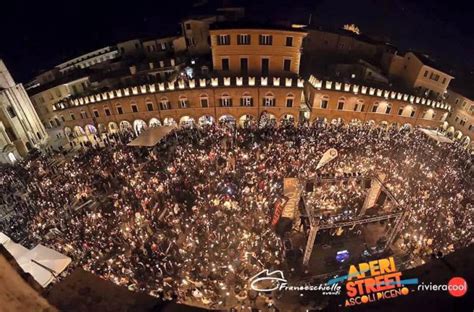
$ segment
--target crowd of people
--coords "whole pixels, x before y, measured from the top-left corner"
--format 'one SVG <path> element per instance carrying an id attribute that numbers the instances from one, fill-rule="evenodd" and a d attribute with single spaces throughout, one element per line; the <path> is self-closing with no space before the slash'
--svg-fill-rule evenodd
<path id="1" fill-rule="evenodd" d="M 386 186 L 408 213 L 402 224 L 397 242 L 405 252 L 421 260 L 438 251 L 446 253 L 473 243 L 471 203 L 474 197 L 471 177 L 467 174 L 470 164 L 470 152 L 457 143 L 444 145 L 431 141 L 418 131 L 374 128 L 370 125 L 338 125 L 320 124 L 315 126 L 255 127 L 242 128 L 210 126 L 180 130 L 168 136 L 152 149 L 126 146 L 130 137 L 122 134 L 111 134 L 101 141 L 101 146 L 90 144 L 58 166 L 49 166 L 51 158 L 43 157 L 0 168 L 1 203 L 10 208 L 16 216 L 0 221 L 1 230 L 13 239 L 30 247 L 40 243 L 70 256 L 73 260 L 68 271 L 81 267 L 119 285 L 166 299 L 174 299 L 207 307 L 240 306 L 251 304 L 255 297 L 248 284 L 250 277 L 264 269 L 287 268 L 283 242 L 271 226 L 274 203 L 283 196 L 283 179 L 288 176 L 308 179 L 317 175 L 350 172 L 360 172 L 366 175 L 384 174 Z M 315 169 L 323 153 L 330 148 L 338 149 L 338 157 L 320 169 Z M 331 189 L 333 205 L 349 200 L 346 195 L 333 196 L 337 189 Z M 348 187 L 349 191 L 361 195 L 357 188 Z"/>

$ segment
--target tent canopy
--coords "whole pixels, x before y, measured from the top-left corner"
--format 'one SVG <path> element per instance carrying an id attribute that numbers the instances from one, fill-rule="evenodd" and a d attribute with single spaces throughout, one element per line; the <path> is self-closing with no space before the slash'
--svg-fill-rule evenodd
<path id="1" fill-rule="evenodd" d="M 435 130 L 425 129 L 418 129 L 422 132 L 427 136 L 432 139 L 438 142 L 445 143 L 452 143 L 454 142 L 443 134 Z"/>
<path id="2" fill-rule="evenodd" d="M 129 146 L 145 146 L 149 147 L 154 146 L 164 137 L 170 133 L 170 132 L 176 128 L 175 126 L 162 126 L 158 127 L 151 127 L 142 132 L 137 138 L 128 143 Z"/>
<path id="3" fill-rule="evenodd" d="M 36 281 L 43 287 L 45 287 L 53 281 L 55 277 L 64 271 L 71 261 L 72 259 L 43 245 L 38 245 L 30 250 L 21 245 L 16 243 L 3 233 L 0 231 L 0 242 L 5 248 L 14 258 L 23 271 L 31 274 Z"/>

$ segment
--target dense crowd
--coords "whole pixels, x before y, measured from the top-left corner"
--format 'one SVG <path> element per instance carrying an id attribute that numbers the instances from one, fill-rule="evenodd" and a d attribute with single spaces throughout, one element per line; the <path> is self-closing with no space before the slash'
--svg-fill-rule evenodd
<path id="1" fill-rule="evenodd" d="M 400 229 L 399 246 L 413 257 L 424 258 L 437 251 L 448 252 L 472 243 L 472 209 L 473 195 L 472 178 L 467 175 L 471 154 L 458 144 L 442 145 L 431 141 L 418 131 L 374 128 L 368 125 L 317 125 L 296 127 L 234 129 L 228 126 L 183 129 L 166 137 L 159 145 L 150 150 L 126 146 L 128 138 L 118 134 L 110 135 L 102 142 L 105 147 L 91 146 L 58 166 L 49 165 L 50 159 L 44 157 L 0 168 L 0 187 L 3 203 L 12 208 L 17 216 L 1 221 L 1 231 L 29 247 L 41 243 L 70 256 L 73 260 L 70 270 L 80 267 L 132 290 L 143 291 L 164 298 L 197 303 L 207 306 L 234 306 L 245 303 L 253 295 L 248 288 L 248 279 L 263 269 L 284 268 L 285 262 L 283 242 L 270 225 L 274 204 L 283 194 L 283 178 L 288 177 L 310 178 L 322 173 L 360 172 L 366 175 L 384 174 L 387 188 L 409 212 Z M 319 160 L 327 148 L 337 148 L 339 156 L 321 169 L 315 170 Z M 329 189 L 325 200 L 335 206 L 351 200 L 349 195 L 335 195 L 336 189 Z M 344 190 L 358 198 L 363 198 L 359 188 L 348 185 Z"/>

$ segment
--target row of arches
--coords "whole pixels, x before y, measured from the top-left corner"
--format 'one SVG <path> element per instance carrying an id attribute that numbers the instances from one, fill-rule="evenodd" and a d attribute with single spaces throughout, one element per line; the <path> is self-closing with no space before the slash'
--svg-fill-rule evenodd
<path id="1" fill-rule="evenodd" d="M 72 136 L 76 137 L 86 135 L 96 135 L 100 133 L 124 131 L 134 131 L 136 135 L 138 135 L 149 127 L 170 126 L 179 126 L 183 127 L 202 126 L 214 124 L 216 121 L 214 117 L 210 115 L 204 115 L 196 119 L 190 116 L 186 115 L 177 120 L 171 117 L 165 117 L 162 122 L 157 118 L 152 118 L 147 122 L 141 119 L 135 119 L 132 123 L 126 120 L 123 120 L 119 122 L 111 121 L 107 125 L 100 123 L 96 126 L 88 124 L 83 127 L 79 126 L 75 126 L 71 129 L 70 127 L 65 127 L 64 130 L 66 136 Z M 237 125 L 241 127 L 246 127 L 256 122 L 256 118 L 248 113 L 237 118 L 229 114 L 220 116 L 217 121 L 220 124 L 230 124 Z M 285 114 L 280 119 L 281 124 L 290 123 L 294 124 L 296 120 L 294 115 L 289 114 Z M 267 120 L 270 124 L 277 125 L 277 119 L 275 115 L 266 112 L 261 119 Z"/>

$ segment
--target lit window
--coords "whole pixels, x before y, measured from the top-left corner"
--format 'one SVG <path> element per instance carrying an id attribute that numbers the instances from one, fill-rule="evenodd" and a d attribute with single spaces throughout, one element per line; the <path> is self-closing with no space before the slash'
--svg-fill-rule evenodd
<path id="1" fill-rule="evenodd" d="M 274 95 L 271 93 L 267 93 L 263 99 L 263 106 L 267 106 L 271 107 L 275 106 L 276 102 Z"/>
<path id="2" fill-rule="evenodd" d="M 208 100 L 208 96 L 205 94 L 204 94 L 200 96 L 200 104 L 202 108 L 207 108 L 209 105 Z"/>
<path id="3" fill-rule="evenodd" d="M 230 45 L 230 35 L 226 34 L 221 34 L 223 35 L 218 35 L 217 37 L 217 41 L 218 45 Z"/>
<path id="4" fill-rule="evenodd" d="M 259 38 L 259 44 L 262 45 L 272 45 L 272 35 L 260 35 Z"/>
<path id="5" fill-rule="evenodd" d="M 237 35 L 237 44 L 240 45 L 249 45 L 250 43 L 250 35 L 248 34 L 241 34 Z"/>
<path id="6" fill-rule="evenodd" d="M 244 93 L 241 98 L 240 103 L 241 106 L 253 106 L 253 100 L 250 94 L 246 93 Z"/>
<path id="7" fill-rule="evenodd" d="M 189 107 L 189 105 L 187 97 L 183 96 L 180 96 L 179 98 L 179 102 L 180 108 L 185 108 Z"/>
<path id="8" fill-rule="evenodd" d="M 232 98 L 227 94 L 223 94 L 220 99 L 220 106 L 223 107 L 231 107 L 232 105 Z"/>

